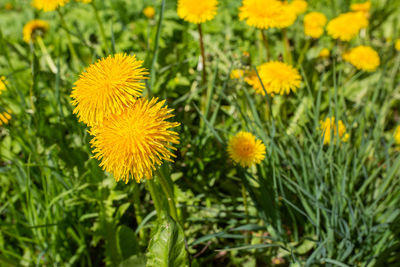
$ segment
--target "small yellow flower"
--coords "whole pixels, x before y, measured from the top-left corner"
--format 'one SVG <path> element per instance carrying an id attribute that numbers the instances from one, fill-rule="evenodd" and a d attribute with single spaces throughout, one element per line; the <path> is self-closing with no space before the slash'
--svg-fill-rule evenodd
<path id="1" fill-rule="evenodd" d="M 339 39 L 343 41 L 349 41 L 355 37 L 356 37 L 360 30 L 368 26 L 368 21 L 364 14 L 360 12 L 349 12 L 340 15 L 329 22 L 327 26 L 327 31 L 329 35 L 335 39 Z"/>
<path id="2" fill-rule="evenodd" d="M 70 1 L 68 0 L 32 0 L 32 6 L 39 10 L 42 10 L 46 12 L 56 10 L 58 7 L 63 6 Z"/>
<path id="3" fill-rule="evenodd" d="M 217 12 L 217 8 L 218 2 L 217 0 L 200 0 L 202 1 L 194 0 L 178 0 L 178 5 L 177 12 L 179 17 L 188 22 L 196 24 L 204 23 L 204 22 L 212 20 L 216 16 Z"/>
<path id="4" fill-rule="evenodd" d="M 304 30 L 306 35 L 309 36 L 313 38 L 318 38 L 322 35 L 324 31 L 324 27 L 327 21 L 327 19 L 325 15 L 319 12 L 309 12 L 304 18 Z"/>
<path id="5" fill-rule="evenodd" d="M 400 51 L 400 39 L 397 39 L 395 43 L 395 49 L 398 51 Z"/>
<path id="6" fill-rule="evenodd" d="M 330 55 L 330 50 L 326 48 L 324 48 L 320 51 L 319 56 L 321 58 L 328 58 Z"/>
<path id="7" fill-rule="evenodd" d="M 76 0 L 74 1 L 85 3 L 90 3 L 93 1 L 91 0 Z"/>
<path id="8" fill-rule="evenodd" d="M 4 76 L 0 76 L 0 95 L 6 90 L 7 80 L 6 82 L 6 77 Z"/>
<path id="9" fill-rule="evenodd" d="M 369 1 L 367 1 L 363 3 L 355 3 L 351 4 L 350 8 L 352 11 L 359 12 L 369 13 L 371 6 L 371 2 Z"/>
<path id="10" fill-rule="evenodd" d="M 398 125 L 395 131 L 395 135 L 394 136 L 396 144 L 400 145 L 400 125 Z"/>
<path id="11" fill-rule="evenodd" d="M 158 102 L 155 97 L 150 101 L 144 98 L 140 98 L 133 104 L 128 107 L 119 115 L 112 115 L 101 124 L 93 127 L 91 133 L 94 137 L 91 141 L 95 158 L 101 161 L 100 166 L 105 170 L 113 174 L 116 181 L 122 180 L 127 183 L 130 178 L 134 179 L 139 183 L 143 178 L 150 179 L 153 171 L 157 166 L 161 165 L 163 160 L 172 162 L 175 155 L 169 150 L 177 150 L 171 145 L 180 143 L 178 134 L 170 129 L 181 125 L 176 122 L 170 122 L 166 120 L 173 117 L 173 110 L 164 105 L 165 101 Z"/>
<path id="12" fill-rule="evenodd" d="M 230 157 L 235 163 L 239 164 L 243 167 L 250 167 L 254 165 L 254 164 L 258 164 L 265 159 L 266 149 L 265 145 L 263 144 L 261 140 L 256 140 L 256 137 L 251 133 L 242 131 L 235 136 L 230 139 L 227 150 Z"/>
<path id="13" fill-rule="evenodd" d="M 246 20 L 247 25 L 261 29 L 276 28 L 283 28 L 287 27 L 291 25 L 296 21 L 297 15 L 294 9 L 286 2 L 275 0 L 243 0 L 242 5 L 239 9 L 239 16 L 240 20 Z"/>
<path id="14" fill-rule="evenodd" d="M 143 13 L 147 18 L 152 19 L 155 15 L 156 12 L 153 6 L 147 6 L 143 11 Z"/>
<path id="15" fill-rule="evenodd" d="M 37 36 L 42 36 L 48 31 L 49 27 L 49 23 L 45 21 L 41 20 L 32 20 L 25 24 L 25 25 L 23 29 L 23 40 L 27 43 L 34 42 Z"/>
<path id="16" fill-rule="evenodd" d="M 4 112 L 0 113 L 0 126 L 4 124 L 8 124 L 9 120 L 11 120 L 11 110 L 8 110 L 8 112 Z"/>
<path id="17" fill-rule="evenodd" d="M 375 71 L 376 69 L 380 64 L 380 59 L 378 54 L 375 50 L 368 46 L 359 46 L 352 49 L 343 55 L 343 59 L 348 62 L 350 63 L 358 69 L 370 72 Z"/>
<path id="18" fill-rule="evenodd" d="M 347 142 L 349 138 L 349 134 L 347 133 L 346 132 L 346 128 L 342 120 L 337 121 L 337 125 L 334 117 L 330 118 L 328 118 L 324 121 L 320 121 L 320 128 L 322 132 L 321 135 L 323 138 L 323 144 L 325 145 L 330 144 L 332 138 L 333 136 L 333 142 L 338 135 L 343 142 Z"/>
<path id="19" fill-rule="evenodd" d="M 303 0 L 294 0 L 290 2 L 290 6 L 292 7 L 296 14 L 297 15 L 305 13 L 307 9 L 308 5 L 307 1 Z"/>
<path id="20" fill-rule="evenodd" d="M 292 91 L 295 92 L 299 88 L 301 84 L 301 77 L 299 73 L 296 69 L 289 65 L 285 63 L 277 61 L 272 61 L 266 63 L 262 65 L 257 68 L 260 79 L 261 77 L 262 85 L 260 82 L 258 75 L 254 74 L 246 78 L 245 81 L 254 88 L 256 92 L 260 94 L 265 95 L 262 84 L 269 95 L 281 94 L 279 95 L 288 94 Z"/>
<path id="21" fill-rule="evenodd" d="M 230 75 L 231 80 L 232 79 L 239 79 L 243 77 L 244 77 L 245 73 L 245 71 L 240 69 L 233 69 Z"/>
<path id="22" fill-rule="evenodd" d="M 13 5 L 10 3 L 6 3 L 4 6 L 5 9 L 8 10 L 12 10 L 13 9 Z"/>
<path id="23" fill-rule="evenodd" d="M 124 54 L 117 54 L 100 60 L 94 64 L 90 65 L 80 76 L 79 80 L 75 83 L 71 95 L 72 103 L 75 107 L 74 112 L 80 120 L 89 126 L 93 126 L 100 123 L 106 118 L 114 114 L 118 115 L 124 110 L 126 106 L 132 105 L 141 94 L 145 84 L 140 80 L 147 79 L 146 75 L 148 74 L 144 68 L 142 68 L 143 61 L 138 61 L 135 56 L 131 56 Z"/>

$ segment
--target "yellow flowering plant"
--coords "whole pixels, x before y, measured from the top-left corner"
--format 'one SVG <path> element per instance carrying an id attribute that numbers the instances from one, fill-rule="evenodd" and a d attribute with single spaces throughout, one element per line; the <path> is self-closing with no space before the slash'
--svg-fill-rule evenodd
<path id="1" fill-rule="evenodd" d="M 357 68 L 357 69 L 362 70 L 369 72 L 371 72 L 375 71 L 380 64 L 380 59 L 378 53 L 372 48 L 368 46 L 359 46 L 349 50 L 348 52 L 344 53 L 343 58 L 345 61 L 350 63 Z"/>

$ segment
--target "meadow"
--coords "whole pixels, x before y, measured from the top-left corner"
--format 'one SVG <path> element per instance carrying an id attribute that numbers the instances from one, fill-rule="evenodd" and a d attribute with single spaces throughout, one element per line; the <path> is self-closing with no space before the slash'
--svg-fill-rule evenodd
<path id="1" fill-rule="evenodd" d="M 392 0 L 287 0 L 91 0 L 0 0 L 0 266 L 172 266 L 294 266 L 400 266 L 400 2 Z"/>

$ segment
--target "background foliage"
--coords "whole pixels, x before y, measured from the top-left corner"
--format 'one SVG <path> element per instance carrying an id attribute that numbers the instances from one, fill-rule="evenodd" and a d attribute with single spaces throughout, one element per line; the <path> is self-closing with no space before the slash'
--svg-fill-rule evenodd
<path id="1" fill-rule="evenodd" d="M 93 10 L 89 5 L 72 2 L 62 8 L 79 60 L 73 60 L 66 44 L 66 33 L 61 24 L 57 12 L 41 13 L 31 8 L 28 1 L 0 0 L 0 74 L 7 77 L 7 89 L 0 97 L 1 110 L 12 109 L 13 117 L 9 124 L 0 127 L 0 266 L 145 266 L 183 266 L 189 263 L 193 266 L 262 266 L 395 266 L 399 264 L 400 194 L 400 153 L 393 140 L 393 128 L 399 124 L 400 84 L 400 54 L 394 49 L 392 40 L 400 37 L 398 22 L 400 10 L 395 0 L 373 0 L 369 29 L 346 46 L 365 44 L 373 46 L 380 54 L 382 66 L 374 73 L 356 72 L 351 66 L 342 62 L 340 55 L 347 44 L 337 44 L 327 36 L 312 42 L 308 50 L 302 27 L 302 15 L 288 30 L 295 65 L 303 52 L 306 59 L 298 66 L 303 77 L 303 84 L 296 94 L 270 99 L 255 94 L 243 80 L 229 80 L 230 70 L 241 67 L 249 69 L 264 62 L 265 57 L 259 31 L 238 20 L 237 9 L 242 1 L 221 1 L 216 19 L 204 24 L 209 83 L 203 87 L 198 67 L 199 52 L 197 27 L 179 20 L 176 13 L 176 1 L 165 1 L 164 14 L 160 24 L 161 1 L 123 0 L 95 1 L 105 27 L 110 51 L 136 54 L 152 72 L 146 93 L 167 99 L 181 125 L 179 129 L 181 141 L 175 164 L 164 166 L 163 170 L 172 180 L 181 220 L 180 224 L 168 218 L 161 222 L 156 220 L 156 213 L 145 183 L 115 183 L 113 177 L 100 169 L 90 150 L 87 129 L 73 116 L 69 95 L 74 82 L 87 65 L 106 55 Z M 256 169 L 243 170 L 234 166 L 227 157 L 226 141 L 239 130 L 252 131 L 267 145 L 267 159 Z M 22 41 L 22 28 L 26 22 L 37 17 L 50 21 L 50 31 L 44 38 L 45 47 L 58 68 L 54 74 L 48 66 L 46 55 L 37 43 L 31 46 Z M 318 121 L 332 115 L 344 121 L 350 135 L 350 141 L 323 146 Z M 309 9 L 324 12 L 329 19 L 349 9 L 350 0 L 330 1 L 309 0 Z M 284 51 L 279 30 L 269 30 L 273 58 L 280 58 Z M 156 19 L 148 19 L 141 13 L 146 5 L 155 5 Z M 323 47 L 332 48 L 332 57 L 326 61 L 316 58 Z M 4 9 L 7 2 L 14 7 L 10 10 Z"/>

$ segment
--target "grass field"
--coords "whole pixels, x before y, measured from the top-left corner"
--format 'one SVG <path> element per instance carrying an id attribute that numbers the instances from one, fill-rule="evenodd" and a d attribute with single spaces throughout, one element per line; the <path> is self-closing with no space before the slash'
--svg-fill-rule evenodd
<path id="1" fill-rule="evenodd" d="M 245 266 L 400 266 L 400 127 L 400 84 L 400 42 L 395 46 L 400 36 L 400 3 L 393 0 L 371 0 L 371 9 L 357 12 L 369 25 L 358 30 L 351 40 L 339 40 L 328 33 L 329 23 L 338 15 L 349 11 L 355 0 L 309 0 L 307 10 L 296 14 L 296 21 L 287 27 L 256 28 L 239 19 L 239 9 L 247 0 L 219 0 L 217 14 L 199 26 L 178 17 L 177 0 L 94 0 L 89 4 L 71 0 L 53 11 L 45 12 L 31 5 L 31 0 L 0 0 L 0 217 L 0 266 Z M 180 141 L 168 148 L 176 157 L 157 166 L 152 179 L 143 179 L 137 184 L 132 174 L 127 183 L 115 180 L 117 174 L 102 169 L 91 145 L 92 135 L 100 139 L 100 132 L 78 120 L 71 94 L 85 69 L 98 60 L 118 53 L 137 56 L 147 71 L 142 97 L 164 100 L 175 116 L 167 120 L 181 124 L 171 130 L 178 133 Z M 259 161 L 248 165 L 239 164 L 228 151 L 233 136 L 242 131 L 251 132 L 265 147 Z M 269 84 L 261 66 L 269 61 L 282 61 L 297 71 L 301 82 L 282 95 Z M 322 12 L 328 20 L 322 26 L 323 34 L 316 39 L 305 35 L 303 20 L 312 11 Z M 367 57 L 364 52 L 351 57 L 350 50 L 361 45 L 373 48 L 379 56 L 379 65 L 369 70 L 359 66 Z M 28 34 L 24 41 L 23 27 L 34 18 L 48 22 L 48 28 Z M 284 67 L 275 67 L 270 79 L 276 79 Z M 193 8 L 212 0 L 196 0 Z M 128 150 L 125 146 L 115 139 L 115 147 Z M 122 159 L 118 166 L 125 167 L 129 159 Z M 329 49 L 330 55 L 320 55 L 321 49 Z M 357 21 L 352 20 L 344 29 L 353 27 Z M 130 164 L 136 165 L 140 160 L 133 159 Z M 93 102 L 101 96 L 93 94 Z"/>

